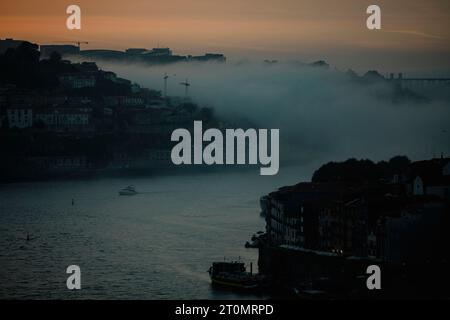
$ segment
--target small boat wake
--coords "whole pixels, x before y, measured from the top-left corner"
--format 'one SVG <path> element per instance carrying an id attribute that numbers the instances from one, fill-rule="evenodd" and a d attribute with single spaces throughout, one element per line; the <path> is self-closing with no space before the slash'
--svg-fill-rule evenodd
<path id="1" fill-rule="evenodd" d="M 119 195 L 123 196 L 127 196 L 139 194 L 138 193 L 136 190 L 135 186 L 131 185 L 127 187 L 122 189 L 119 191 Z"/>

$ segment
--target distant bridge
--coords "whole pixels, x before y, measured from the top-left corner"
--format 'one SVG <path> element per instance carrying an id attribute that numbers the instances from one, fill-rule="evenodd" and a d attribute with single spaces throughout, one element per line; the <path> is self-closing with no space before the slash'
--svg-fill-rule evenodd
<path id="1" fill-rule="evenodd" d="M 435 82 L 439 83 L 446 82 L 450 82 L 450 78 L 401 78 L 403 79 L 399 79 L 403 82 Z"/>
<path id="2" fill-rule="evenodd" d="M 450 85 L 450 78 L 429 78 L 431 77 L 423 78 L 404 78 L 401 72 L 396 79 L 392 73 L 390 76 L 389 81 L 392 81 L 398 83 L 403 87 L 411 87 L 409 88 L 416 87 L 414 88 L 420 87 L 441 86 L 446 85 L 444 86 Z"/>

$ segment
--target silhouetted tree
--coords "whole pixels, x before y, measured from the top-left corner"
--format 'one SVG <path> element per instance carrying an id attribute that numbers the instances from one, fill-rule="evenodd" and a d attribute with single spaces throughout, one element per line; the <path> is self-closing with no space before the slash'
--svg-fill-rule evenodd
<path id="1" fill-rule="evenodd" d="M 367 159 L 360 160 L 354 159 L 349 159 L 343 162 L 330 162 L 322 166 L 314 172 L 312 179 L 313 182 L 355 182 L 374 181 L 391 178 L 395 174 L 400 174 L 406 171 L 410 161 L 406 156 L 397 156 L 390 159 L 388 162 L 382 161 L 375 163 Z"/>

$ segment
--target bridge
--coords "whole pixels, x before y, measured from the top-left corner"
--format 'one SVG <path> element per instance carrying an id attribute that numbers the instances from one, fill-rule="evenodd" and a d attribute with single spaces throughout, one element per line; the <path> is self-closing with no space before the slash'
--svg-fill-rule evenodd
<path id="1" fill-rule="evenodd" d="M 393 81 L 400 84 L 402 88 L 403 87 L 407 87 L 411 88 L 438 86 L 445 86 L 450 85 L 450 78 L 432 78 L 428 77 L 420 78 L 404 78 L 402 73 L 399 73 L 397 78 L 394 78 L 394 77 L 393 73 L 391 73 L 389 78 L 388 79 L 389 81 Z"/>

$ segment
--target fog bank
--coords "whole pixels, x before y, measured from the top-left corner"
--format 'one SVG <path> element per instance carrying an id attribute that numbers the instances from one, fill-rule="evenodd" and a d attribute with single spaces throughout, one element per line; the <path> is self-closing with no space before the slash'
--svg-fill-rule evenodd
<path id="1" fill-rule="evenodd" d="M 279 128 L 281 141 L 280 158 L 282 162 L 319 163 L 335 160 L 341 160 L 351 157 L 379 160 L 386 159 L 399 154 L 415 159 L 429 158 L 433 156 L 450 155 L 450 104 L 443 93 L 438 98 L 427 101 L 418 101 L 411 99 L 395 102 L 390 99 L 392 88 L 385 84 L 360 85 L 351 81 L 341 72 L 289 64 L 278 64 L 270 65 L 243 63 L 239 64 L 210 64 L 184 63 L 161 66 L 128 65 L 99 62 L 99 66 L 103 69 L 112 71 L 143 86 L 162 91 L 164 86 L 163 77 L 166 72 L 168 76 L 168 96 L 184 96 L 184 87 L 179 83 L 189 79 L 190 84 L 189 95 L 193 101 L 201 105 L 214 108 L 218 116 L 229 119 L 246 117 L 259 128 Z M 449 87 L 438 87 L 436 93 Z"/>

